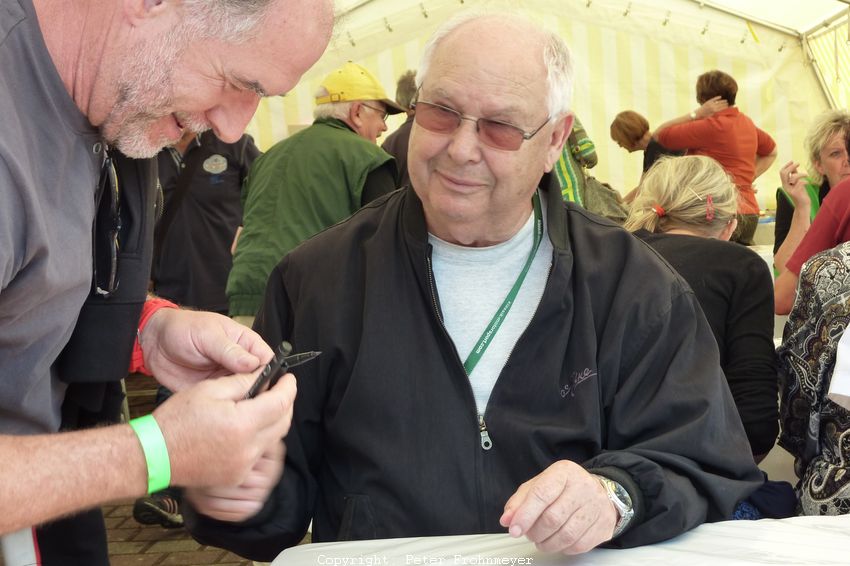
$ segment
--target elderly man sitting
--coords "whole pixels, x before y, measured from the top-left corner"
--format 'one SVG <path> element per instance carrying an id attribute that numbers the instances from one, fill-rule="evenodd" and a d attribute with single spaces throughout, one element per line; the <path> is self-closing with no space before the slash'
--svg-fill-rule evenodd
<path id="1" fill-rule="evenodd" d="M 187 523 L 197 539 L 265 560 L 301 540 L 312 518 L 314 541 L 498 532 L 530 538 L 545 552 L 581 553 L 609 540 L 612 546 L 644 545 L 674 536 L 701 523 L 730 518 L 737 503 L 762 483 L 718 362 L 717 344 L 691 290 L 667 264 L 624 230 L 562 200 L 557 191 L 537 189 L 557 158 L 574 121 L 569 107 L 573 73 L 568 49 L 560 38 L 512 15 L 485 15 L 456 18 L 437 31 L 426 47 L 417 77 L 419 92 L 409 151 L 410 188 L 392 193 L 294 249 L 273 271 L 256 327 L 270 343 L 286 338 L 299 349 L 324 351 L 315 364 L 303 366 L 285 463 L 265 470 L 281 478 L 273 489 L 254 488 L 263 481 L 228 490 L 191 490 Z"/>

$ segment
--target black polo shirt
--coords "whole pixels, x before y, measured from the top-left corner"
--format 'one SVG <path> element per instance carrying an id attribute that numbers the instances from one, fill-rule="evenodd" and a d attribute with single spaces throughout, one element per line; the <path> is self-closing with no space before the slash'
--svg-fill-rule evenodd
<path id="1" fill-rule="evenodd" d="M 165 148 L 158 156 L 160 181 L 164 198 L 163 212 L 174 216 L 163 233 L 163 220 L 157 225 L 157 239 L 161 239 L 158 256 L 154 258 L 152 278 L 154 293 L 184 306 L 225 313 L 229 310 L 224 288 L 232 265 L 231 246 L 236 231 L 242 220 L 241 188 L 252 162 L 260 153 L 250 136 L 245 135 L 238 142 L 230 144 L 221 141 L 211 132 L 205 132 L 192 141 L 183 157 L 174 148 Z M 175 198 L 180 172 L 191 166 L 192 160 L 199 160 L 182 199 Z M 173 212 L 166 212 L 176 204 L 178 208 Z"/>

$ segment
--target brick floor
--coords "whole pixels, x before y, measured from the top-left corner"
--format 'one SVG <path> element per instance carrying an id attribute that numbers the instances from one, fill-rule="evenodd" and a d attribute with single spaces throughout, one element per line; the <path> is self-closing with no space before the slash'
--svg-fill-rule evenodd
<path id="1" fill-rule="evenodd" d="M 192 539 L 184 529 L 164 529 L 158 526 L 147 526 L 138 524 L 132 517 L 132 500 L 103 508 L 106 520 L 111 566 L 161 566 L 170 565 L 193 566 L 230 564 L 236 566 L 250 566 L 252 563 L 224 550 L 213 547 L 201 545 Z"/>
<path id="2" fill-rule="evenodd" d="M 210 565 L 251 566 L 252 562 L 218 548 L 201 545 L 192 539 L 184 529 L 164 529 L 158 526 L 147 526 L 138 524 L 132 517 L 132 500 L 103 508 L 107 529 L 111 566 L 193 566 Z M 138 374 L 129 377 L 125 382 L 131 419 L 153 411 L 156 389 L 156 382 L 153 378 Z"/>
<path id="3" fill-rule="evenodd" d="M 201 545 L 192 539 L 184 529 L 164 529 L 158 526 L 147 526 L 138 524 L 132 517 L 132 501 L 124 501 L 102 507 L 106 524 L 111 566 L 251 566 L 253 563 L 224 550 L 209 546 Z M 131 418 L 145 414 L 153 410 L 156 387 L 156 382 L 150 377 L 135 375 L 126 380 L 130 414 Z M 1 552 L 0 554 L 0 566 L 5 566 Z M 86 565 L 67 565 L 71 566 L 88 566 Z"/>
<path id="4" fill-rule="evenodd" d="M 111 566 L 251 566 L 253 563 L 224 550 L 209 546 L 201 545 L 192 539 L 184 529 L 164 529 L 158 526 L 147 526 L 137 523 L 132 517 L 132 500 L 102 507 L 107 527 L 107 533 Z M 0 566 L 4 566 L 4 561 L 0 553 Z M 87 566 L 85 565 L 67 565 L 71 566 Z"/>

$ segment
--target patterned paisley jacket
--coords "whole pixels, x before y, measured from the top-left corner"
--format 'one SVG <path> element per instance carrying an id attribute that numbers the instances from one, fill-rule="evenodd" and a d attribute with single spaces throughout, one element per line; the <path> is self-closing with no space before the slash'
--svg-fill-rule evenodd
<path id="1" fill-rule="evenodd" d="M 850 412 L 828 399 L 827 395 L 835 362 L 838 343 L 850 319 L 850 241 L 814 256 L 805 264 L 801 273 L 796 302 L 785 327 L 782 344 L 777 351 L 780 360 L 779 373 L 781 389 L 780 418 L 782 429 L 778 443 L 795 457 L 795 471 L 800 480 L 797 486 L 800 513 L 806 515 L 833 515 L 850 513 Z"/>

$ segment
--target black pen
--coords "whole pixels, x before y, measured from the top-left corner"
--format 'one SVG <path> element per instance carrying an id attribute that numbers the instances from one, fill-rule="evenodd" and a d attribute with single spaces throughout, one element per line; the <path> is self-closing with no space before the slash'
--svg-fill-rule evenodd
<path id="1" fill-rule="evenodd" d="M 322 353 L 318 351 L 312 351 L 290 355 L 288 355 L 292 348 L 288 342 L 284 341 L 278 348 L 276 355 L 264 368 L 244 398 L 247 399 L 254 398 L 268 381 L 269 388 L 273 387 L 281 376 L 287 372 L 290 368 L 300 365 L 317 357 Z"/>

